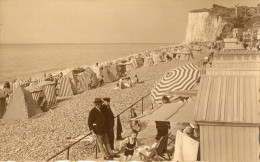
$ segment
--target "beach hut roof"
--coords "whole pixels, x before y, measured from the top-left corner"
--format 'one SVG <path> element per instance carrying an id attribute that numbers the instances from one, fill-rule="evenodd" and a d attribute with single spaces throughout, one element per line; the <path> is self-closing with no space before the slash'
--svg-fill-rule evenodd
<path id="1" fill-rule="evenodd" d="M 44 81 L 42 82 L 41 82 L 37 85 L 40 86 L 44 86 L 54 84 L 56 83 L 52 81 Z"/>
<path id="2" fill-rule="evenodd" d="M 25 88 L 25 89 L 32 93 L 33 92 L 37 92 L 43 90 L 40 86 L 35 85 L 31 85 Z"/>
<path id="3" fill-rule="evenodd" d="M 249 55 L 247 54 L 256 55 L 260 55 L 260 52 L 259 51 L 247 50 L 233 50 L 229 49 L 231 50 L 225 50 L 221 51 L 218 55 L 246 55 L 244 54 Z"/>
<path id="4" fill-rule="evenodd" d="M 259 84 L 260 78 L 257 76 L 206 76 L 201 78 L 201 83 L 199 89 L 197 106 L 195 112 L 195 121 L 202 123 L 208 123 L 210 122 L 217 123 L 248 124 L 253 124 L 260 125 L 260 121 L 259 114 L 260 110 L 259 99 Z"/>

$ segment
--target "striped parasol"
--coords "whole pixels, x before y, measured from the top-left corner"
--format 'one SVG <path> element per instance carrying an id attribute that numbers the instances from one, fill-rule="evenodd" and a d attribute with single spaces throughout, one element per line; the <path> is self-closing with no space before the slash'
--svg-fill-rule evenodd
<path id="1" fill-rule="evenodd" d="M 192 63 L 190 63 L 176 68 L 171 70 L 164 75 L 159 82 L 157 82 L 151 92 L 151 97 L 154 103 L 161 103 L 162 98 L 165 94 L 165 93 L 169 91 L 182 90 L 187 90 L 191 89 L 200 76 L 199 68 L 195 65 Z"/>

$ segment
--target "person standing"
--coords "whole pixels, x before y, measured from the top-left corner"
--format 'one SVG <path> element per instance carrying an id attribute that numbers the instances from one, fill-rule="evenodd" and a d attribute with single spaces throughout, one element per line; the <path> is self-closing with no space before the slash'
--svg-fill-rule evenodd
<path id="1" fill-rule="evenodd" d="M 104 103 L 101 110 L 102 112 L 105 117 L 106 122 L 107 134 L 111 148 L 113 151 L 114 149 L 114 122 L 115 124 L 114 119 L 114 115 L 111 109 L 110 104 L 110 98 L 106 97 L 108 98 L 103 98 L 104 102 Z"/>
<path id="2" fill-rule="evenodd" d="M 95 134 L 99 148 L 104 157 L 104 160 L 113 160 L 113 157 L 116 157 L 112 151 L 110 146 L 109 141 L 106 130 L 106 123 L 105 125 L 106 120 L 102 112 L 101 111 L 103 100 L 102 102 L 101 98 L 95 98 L 95 101 L 93 102 L 95 106 L 90 112 L 89 114 L 88 123 L 89 130 Z"/>

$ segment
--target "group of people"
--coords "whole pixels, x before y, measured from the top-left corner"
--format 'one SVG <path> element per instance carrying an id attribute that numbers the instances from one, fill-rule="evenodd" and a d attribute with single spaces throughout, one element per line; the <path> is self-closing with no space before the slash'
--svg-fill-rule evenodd
<path id="1" fill-rule="evenodd" d="M 104 160 L 112 160 L 116 157 L 120 157 L 114 150 L 114 115 L 111 109 L 110 104 L 110 98 L 102 98 L 104 99 L 99 98 L 95 98 L 94 104 L 94 108 L 92 108 L 89 114 L 88 120 L 88 124 L 89 130 L 95 134 L 99 148 L 104 157 Z"/>
<path id="2" fill-rule="evenodd" d="M 134 79 L 132 79 L 129 77 L 123 77 L 120 79 L 119 79 L 118 83 L 118 87 L 121 89 L 129 88 L 136 84 L 140 83 L 139 80 L 138 76 L 136 75 L 135 74 Z"/>

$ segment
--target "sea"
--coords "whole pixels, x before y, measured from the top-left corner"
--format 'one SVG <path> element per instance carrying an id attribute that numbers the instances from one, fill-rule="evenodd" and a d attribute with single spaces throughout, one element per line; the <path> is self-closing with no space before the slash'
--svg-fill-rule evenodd
<path id="1" fill-rule="evenodd" d="M 155 43 L 153 44 L 0 44 L 0 86 L 6 81 L 10 81 L 14 79 L 27 79 L 30 77 L 34 78 L 44 74 L 71 68 L 74 68 L 82 66 L 91 65 L 98 63 L 109 61 L 118 58 L 123 57 L 141 52 L 147 50 L 151 50 L 159 48 L 157 47 L 172 45 L 172 44 Z"/>

